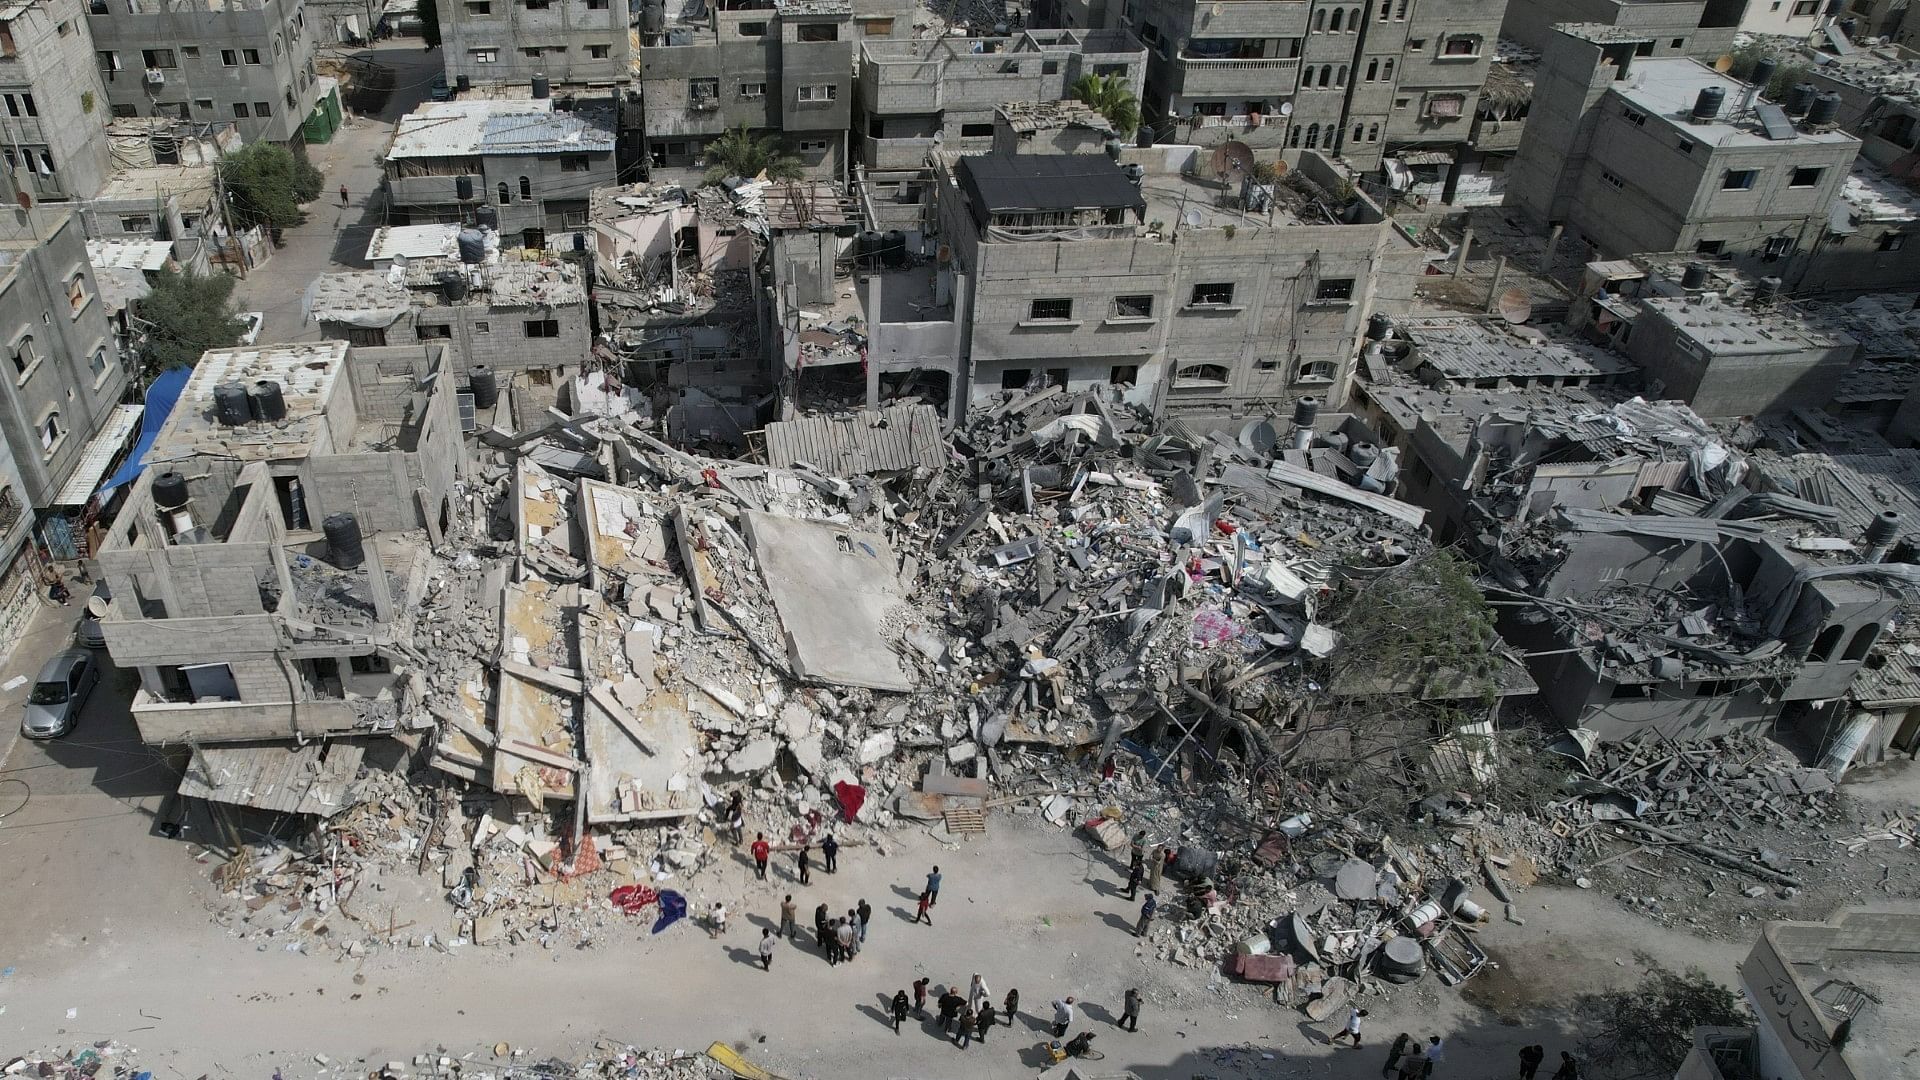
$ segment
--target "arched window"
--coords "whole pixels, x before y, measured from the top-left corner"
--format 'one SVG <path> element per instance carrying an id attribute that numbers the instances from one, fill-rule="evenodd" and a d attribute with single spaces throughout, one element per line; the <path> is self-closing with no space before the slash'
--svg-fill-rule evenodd
<path id="1" fill-rule="evenodd" d="M 1846 661 L 1857 661 L 1864 660 L 1877 639 L 1880 628 L 1878 623 L 1868 623 L 1859 628 L 1854 634 L 1847 645 L 1843 658 Z"/>
<path id="2" fill-rule="evenodd" d="M 1327 13 L 1325 9 L 1319 9 L 1314 12 L 1313 32 L 1325 32 L 1326 16 Z"/>
<path id="3" fill-rule="evenodd" d="M 67 291 L 71 312 L 76 315 L 85 308 L 90 298 L 90 294 L 87 288 L 85 274 L 81 271 L 76 271 L 69 279 L 67 285 Z"/>
<path id="4" fill-rule="evenodd" d="M 1369 126 L 1367 137 L 1367 142 L 1377 142 L 1379 137 L 1379 132 L 1380 128 L 1378 122 Z"/>
<path id="5" fill-rule="evenodd" d="M 1365 81 L 1372 82 L 1376 80 L 1378 74 L 1379 62 L 1377 58 L 1370 60 L 1366 72 Z"/>
<path id="6" fill-rule="evenodd" d="M 1333 9 L 1329 26 L 1330 32 L 1342 32 L 1346 12 L 1342 9 Z"/>
<path id="7" fill-rule="evenodd" d="M 1351 142 L 1361 142 L 1363 138 L 1363 125 L 1357 124 L 1353 130 Z"/>
<path id="8" fill-rule="evenodd" d="M 497 197 L 500 205 L 507 205 L 511 203 L 511 198 L 508 186 L 503 180 L 497 187 Z"/>
<path id="9" fill-rule="evenodd" d="M 1347 83 L 1349 68 L 1345 65 L 1340 65 L 1337 70 L 1335 82 L 1336 86 L 1344 87 Z"/>
<path id="10" fill-rule="evenodd" d="M 530 178 L 523 175 L 519 177 L 519 190 L 521 199 L 532 199 Z"/>
<path id="11" fill-rule="evenodd" d="M 1323 65 L 1320 70 L 1318 84 L 1319 88 L 1326 88 L 1331 84 L 1333 69 L 1331 65 Z"/>
<path id="12" fill-rule="evenodd" d="M 1808 655 L 1808 661 L 1823 662 L 1831 659 L 1835 651 L 1839 646 L 1845 631 L 1845 627 L 1838 625 L 1831 625 L 1822 630 L 1816 639 Z"/>
<path id="13" fill-rule="evenodd" d="M 1381 77 L 1383 81 L 1392 81 L 1394 70 L 1394 60 L 1389 58 L 1384 61 Z"/>
<path id="14" fill-rule="evenodd" d="M 12 361 L 18 375 L 25 375 L 38 361 L 38 354 L 32 335 L 23 335 L 11 350 Z"/>
<path id="15" fill-rule="evenodd" d="M 1350 10 L 1348 25 L 1348 32 L 1352 33 L 1358 31 L 1364 18 L 1364 8 L 1355 8 Z"/>
<path id="16" fill-rule="evenodd" d="M 1312 149 L 1317 148 L 1319 139 L 1319 125 L 1315 123 L 1309 125 L 1306 131 L 1305 142 L 1304 141 L 1305 148 Z"/>
<path id="17" fill-rule="evenodd" d="M 1299 148 L 1301 141 L 1302 130 L 1296 126 L 1290 129 L 1288 140 L 1288 146 L 1291 148 Z"/>

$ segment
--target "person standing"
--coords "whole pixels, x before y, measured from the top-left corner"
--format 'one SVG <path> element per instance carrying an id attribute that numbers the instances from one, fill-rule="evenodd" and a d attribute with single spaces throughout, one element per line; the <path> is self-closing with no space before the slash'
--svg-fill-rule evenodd
<path id="1" fill-rule="evenodd" d="M 814 916 L 814 922 L 817 945 L 825 952 L 831 954 L 830 935 L 830 927 L 827 904 L 823 902 L 817 906 Z"/>
<path id="2" fill-rule="evenodd" d="M 349 205 L 349 190 L 346 184 L 342 184 L 339 189 L 340 204 L 343 208 Z"/>
<path id="3" fill-rule="evenodd" d="M 960 1009 L 965 1003 L 965 999 L 958 994 L 952 985 L 948 983 L 938 1001 L 939 1017 L 943 1033 L 950 1033 L 954 1022 Z"/>
<path id="4" fill-rule="evenodd" d="M 1399 1067 L 1398 1080 L 1416 1080 L 1423 1075 L 1428 1066 L 1420 1045 L 1416 1042 L 1401 1061 Z"/>
<path id="5" fill-rule="evenodd" d="M 1520 1080 L 1534 1080 L 1538 1069 L 1544 1061 L 1544 1047 L 1540 1045 L 1531 1045 L 1522 1048 L 1519 1053 L 1520 1064 L 1519 1075 Z"/>
<path id="6" fill-rule="evenodd" d="M 1073 996 L 1068 996 L 1063 999 L 1056 999 L 1051 1003 L 1054 1011 L 1052 1031 L 1054 1039 L 1063 1038 L 1074 1020 L 1074 1007 L 1076 1000 Z"/>
<path id="7" fill-rule="evenodd" d="M 991 1001 L 982 1003 L 977 1013 L 976 1022 L 976 1038 L 984 1044 L 988 1031 L 995 1026 L 997 1019 Z"/>
<path id="8" fill-rule="evenodd" d="M 842 918 L 836 930 L 836 940 L 838 944 L 838 955 L 843 960 L 851 960 L 855 954 L 854 944 L 855 936 L 853 929 L 849 920 Z"/>
<path id="9" fill-rule="evenodd" d="M 932 902 L 932 894 L 923 891 L 918 900 L 918 909 L 914 920 L 916 924 L 924 922 L 931 927 L 930 909 Z"/>
<path id="10" fill-rule="evenodd" d="M 1560 1064 L 1553 1076 L 1553 1080 L 1580 1080 L 1580 1070 L 1578 1064 L 1569 1052 L 1562 1051 Z"/>
<path id="11" fill-rule="evenodd" d="M 722 902 L 716 901 L 712 906 L 710 914 L 710 924 L 709 929 L 710 939 L 716 938 L 725 933 L 728 917 L 728 911 Z"/>
<path id="12" fill-rule="evenodd" d="M 849 958 L 856 957 L 861 949 L 861 939 L 858 931 L 859 925 L 858 913 L 857 908 L 848 910 L 845 921 L 850 937 L 847 947 L 847 954 Z"/>
<path id="13" fill-rule="evenodd" d="M 1154 893 L 1149 893 L 1142 905 L 1136 927 L 1135 933 L 1137 937 L 1143 937 L 1157 910 L 1157 899 Z"/>
<path id="14" fill-rule="evenodd" d="M 728 828 L 732 835 L 733 842 L 736 846 L 744 841 L 744 795 L 737 790 L 731 797 L 728 806 L 726 819 Z"/>
<path id="15" fill-rule="evenodd" d="M 756 876 L 758 880 L 765 881 L 767 877 L 768 865 L 771 848 L 763 833 L 756 835 L 756 840 L 751 846 L 751 852 L 755 865 Z"/>
<path id="16" fill-rule="evenodd" d="M 1130 846 L 1130 867 L 1144 867 L 1147 832 L 1144 828 L 1136 832 L 1132 838 Z"/>
<path id="17" fill-rule="evenodd" d="M 837 856 L 840 846 L 832 834 L 828 833 L 824 838 L 821 844 L 821 850 L 825 871 L 830 874 L 837 873 Z"/>
<path id="18" fill-rule="evenodd" d="M 868 928 L 872 915 L 872 908 L 864 898 L 859 903 L 857 908 L 858 918 L 858 939 L 863 944 L 867 940 Z"/>
<path id="19" fill-rule="evenodd" d="M 972 977 L 968 993 L 969 1004 L 976 1009 L 987 1003 L 990 997 L 990 992 L 981 974 L 975 973 Z"/>
<path id="20" fill-rule="evenodd" d="M 891 1001 L 891 1012 L 893 1020 L 893 1025 L 896 1035 L 900 1034 L 902 1026 L 909 1012 L 909 999 L 905 990 L 899 990 Z M 923 990 L 916 991 L 923 994 Z"/>
<path id="21" fill-rule="evenodd" d="M 797 853 L 797 869 L 799 881 L 803 886 L 810 883 L 811 844 L 804 841 Z"/>
<path id="22" fill-rule="evenodd" d="M 797 941 L 797 907 L 791 894 L 785 897 L 780 907 L 779 934 L 791 941 Z"/>
<path id="23" fill-rule="evenodd" d="M 1008 1026 L 1012 1026 L 1015 1021 L 1019 999 L 1019 993 L 1017 988 L 1010 988 L 1005 998 L 1004 1009 L 1006 1019 Z"/>
<path id="24" fill-rule="evenodd" d="M 961 1010 L 957 1016 L 957 1028 L 955 1042 L 960 1048 L 964 1049 L 971 1045 L 978 1022 L 978 1014 L 971 1004 L 963 1004 Z"/>
<path id="25" fill-rule="evenodd" d="M 1435 1035 L 1429 1037 L 1429 1043 L 1425 1050 L 1425 1056 L 1430 1065 L 1445 1062 L 1444 1044 L 1440 1036 Z"/>
<path id="26" fill-rule="evenodd" d="M 939 866 L 935 865 L 927 876 L 924 890 L 927 899 L 926 903 L 929 908 L 937 904 L 937 898 L 942 882 L 942 876 Z"/>
<path id="27" fill-rule="evenodd" d="M 770 971 L 771 962 L 777 937 L 772 929 L 763 929 L 763 936 L 759 944 L 758 949 L 764 971 Z"/>
<path id="28" fill-rule="evenodd" d="M 1362 1019 L 1367 1015 L 1367 1010 L 1351 1006 L 1344 1027 L 1336 1038 L 1351 1038 L 1354 1048 L 1360 1047 L 1362 1041 L 1361 1036 Z"/>
<path id="29" fill-rule="evenodd" d="M 1142 997 L 1138 988 L 1130 988 L 1125 992 L 1123 1004 L 1123 1011 L 1119 1020 L 1116 1025 L 1131 1032 L 1137 1032 Z"/>
<path id="30" fill-rule="evenodd" d="M 1144 875 L 1144 864 L 1136 860 L 1129 869 L 1126 887 L 1126 899 L 1130 902 L 1137 898 L 1137 891 Z"/>
<path id="31" fill-rule="evenodd" d="M 1409 1033 L 1401 1032 L 1390 1046 L 1388 1057 L 1382 1071 L 1382 1080 L 1390 1080 L 1400 1062 L 1407 1054 L 1413 1045 L 1413 1038 Z"/>

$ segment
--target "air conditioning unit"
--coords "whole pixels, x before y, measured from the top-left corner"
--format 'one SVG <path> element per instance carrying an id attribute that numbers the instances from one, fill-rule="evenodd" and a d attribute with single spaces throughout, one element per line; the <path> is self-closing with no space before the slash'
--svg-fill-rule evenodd
<path id="1" fill-rule="evenodd" d="M 164 72 L 156 68 L 150 68 L 145 70 L 145 81 L 152 84 L 164 84 L 165 80 Z"/>

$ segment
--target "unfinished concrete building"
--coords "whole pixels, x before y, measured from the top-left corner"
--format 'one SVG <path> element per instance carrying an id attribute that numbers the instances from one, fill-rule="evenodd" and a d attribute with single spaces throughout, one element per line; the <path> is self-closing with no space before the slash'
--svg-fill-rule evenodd
<path id="1" fill-rule="evenodd" d="M 645 153 L 651 179 L 696 183 L 705 172 L 706 144 L 730 130 L 744 127 L 755 134 L 778 133 L 787 150 L 801 158 L 810 177 L 832 180 L 844 176 L 849 165 L 848 134 L 852 106 L 855 29 L 849 0 L 727 0 L 711 6 L 702 0 L 654 0 L 641 9 L 635 79 L 641 87 Z"/>
<path id="2" fill-rule="evenodd" d="M 954 271 L 970 280 L 964 315 L 971 366 L 971 397 L 978 399 L 1003 389 L 1055 383 L 1070 390 L 1120 384 L 1141 405 L 1190 416 L 1239 417 L 1284 410 L 1298 396 L 1342 400 L 1362 325 L 1374 310 L 1398 312 L 1409 298 L 1423 254 L 1363 195 L 1341 205 L 1308 184 L 1261 184 L 1251 176 L 1212 176 L 1197 147 L 1123 151 L 1124 168 L 1103 154 L 999 153 L 976 158 L 938 154 L 933 219 Z M 1298 171 L 1338 191 L 1337 172 L 1311 154 Z"/>
<path id="3" fill-rule="evenodd" d="M 436 343 L 370 350 L 324 342 L 211 351 L 201 359 L 95 560 L 114 597 L 103 623 L 108 650 L 120 667 L 140 673 L 131 715 L 145 742 L 165 744 L 301 739 L 362 733 L 381 725 L 362 716 L 366 702 L 407 696 L 407 670 L 418 667 L 414 628 L 427 565 L 427 548 L 450 528 L 462 449 L 448 349 Z"/>
<path id="4" fill-rule="evenodd" d="M 859 160 L 870 170 L 920 170 L 934 146 L 956 153 L 982 153 L 992 150 L 996 109 L 1008 102 L 1046 103 L 1067 97 L 1070 88 L 1083 76 L 1117 79 L 1137 99 L 1143 88 L 1148 52 L 1125 30 L 1026 30 L 1009 37 L 942 37 L 911 39 L 872 39 L 860 43 L 858 109 L 853 117 Z M 1120 132 L 1121 138 L 1131 141 L 1133 132 Z"/>
<path id="5" fill-rule="evenodd" d="M 1745 306 L 1703 294 L 1692 296 L 1658 296 L 1642 299 L 1627 346 L 1628 353 L 1661 388 L 1662 395 L 1686 401 L 1704 417 L 1737 417 L 1802 407 L 1822 407 L 1857 355 L 1858 342 L 1847 334 L 1822 327 L 1790 307 L 1775 304 L 1765 295 Z"/>
<path id="6" fill-rule="evenodd" d="M 8 4 L 0 13 L 0 139 L 7 170 L 36 202 L 90 198 L 106 180 L 110 167 L 109 146 L 101 119 L 107 94 L 103 80 L 116 77 L 105 51 L 95 60 L 86 34 L 78 31 L 85 23 L 85 6 L 77 0 L 36 0 Z"/>
<path id="7" fill-rule="evenodd" d="M 587 297 L 578 266 L 558 258 L 502 258 L 490 263 L 466 263 L 457 258 L 426 257 L 409 260 L 403 268 L 320 275 L 310 287 L 309 313 L 325 335 L 362 348 L 445 341 L 460 365 L 482 365 L 500 372 L 552 379 L 584 365 L 590 353 L 591 339 Z"/>
<path id="8" fill-rule="evenodd" d="M 442 48 L 447 84 L 458 87 L 529 83 L 539 78 L 554 86 L 609 88 L 625 83 L 631 63 L 631 15 L 626 5 L 604 0 L 462 0 L 441 5 Z"/>
<path id="9" fill-rule="evenodd" d="M 316 36 L 309 28 L 301 5 L 284 0 L 94 0 L 86 17 L 114 116 L 159 116 L 202 123 L 233 123 L 247 143 L 300 141 L 302 125 L 320 102 L 324 89 L 314 67 Z"/>
<path id="10" fill-rule="evenodd" d="M 1535 51 L 1545 51 L 1558 23 L 1612 27 L 1639 36 L 1635 54 L 1650 57 L 1685 56 L 1714 60 L 1731 49 L 1742 18 L 1742 7 L 1760 7 L 1772 0 L 1538 0 L 1526 3 L 1508 3 L 1500 32 Z M 1810 0 L 1794 0 L 1794 9 L 1806 6 Z"/>
<path id="11" fill-rule="evenodd" d="M 1818 244 L 1861 141 L 1834 128 L 1831 115 L 1811 111 L 1797 122 L 1758 96 L 1758 88 L 1731 79 L 1692 59 L 1637 57 L 1644 36 L 1612 27 L 1557 26 L 1544 59 L 1529 123 L 1509 179 L 1511 202 L 1540 231 L 1562 227 L 1609 259 L 1646 251 L 1691 251 L 1723 257 L 1759 275 L 1781 275 Z"/>
<path id="12" fill-rule="evenodd" d="M 615 181 L 615 139 L 611 103 L 576 102 L 570 111 L 557 110 L 552 97 L 528 96 L 435 103 L 400 119 L 384 160 L 385 181 L 393 225 L 453 222 L 488 225 L 514 237 L 518 246 L 539 249 L 560 237 L 562 250 L 573 250 L 569 233 L 585 229 L 590 191 Z"/>

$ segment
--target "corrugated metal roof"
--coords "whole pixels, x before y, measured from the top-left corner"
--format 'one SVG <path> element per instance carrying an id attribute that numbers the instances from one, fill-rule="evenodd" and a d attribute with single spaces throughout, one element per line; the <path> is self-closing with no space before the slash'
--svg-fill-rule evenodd
<path id="1" fill-rule="evenodd" d="M 145 407 L 139 404 L 120 404 L 109 416 L 102 428 L 87 445 L 78 463 L 53 501 L 54 506 L 83 506 L 89 501 L 115 459 L 126 447 L 130 437 L 139 424 Z"/>
<path id="2" fill-rule="evenodd" d="M 540 116 L 514 115 L 494 115 L 486 118 L 479 149 L 486 154 L 531 154 L 574 151 L 613 151 L 614 133 L 590 124 L 575 113 L 554 113 Z"/>
<path id="3" fill-rule="evenodd" d="M 875 413 L 864 412 L 847 416 L 813 417 L 769 424 L 766 429 L 768 463 L 776 468 L 787 468 L 803 461 L 828 474 L 846 476 L 911 469 L 916 466 L 938 467 L 948 456 L 937 411 L 931 405 L 896 405 Z"/>
<path id="4" fill-rule="evenodd" d="M 988 154 L 961 158 L 958 167 L 962 182 L 973 202 L 977 219 L 991 212 L 1050 211 L 1120 207 L 1143 209 L 1147 205 L 1140 189 L 1130 182 L 1117 164 L 1103 154 L 1071 155 Z"/>
<path id="5" fill-rule="evenodd" d="M 473 156 L 484 153 L 502 155 L 576 151 L 611 151 L 614 146 L 614 133 L 598 124 L 598 118 L 582 111 L 555 113 L 550 99 L 460 101 L 439 103 L 401 117 L 387 155 L 388 159 Z"/>
<path id="6" fill-rule="evenodd" d="M 328 818 L 350 805 L 353 787 L 364 752 L 364 744 L 350 740 L 338 740 L 297 746 L 285 744 L 197 747 L 177 789 L 180 795 L 283 813 L 310 814 Z"/>

